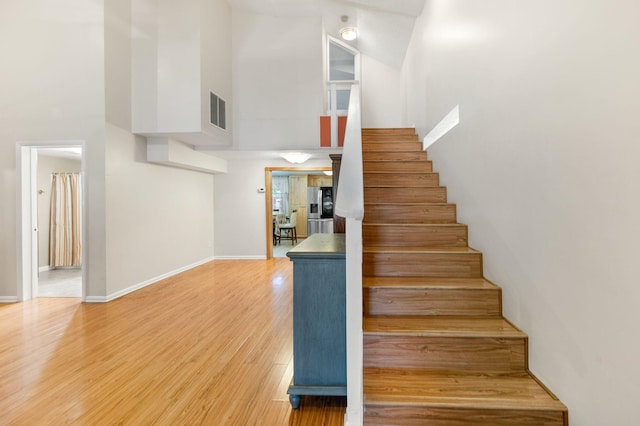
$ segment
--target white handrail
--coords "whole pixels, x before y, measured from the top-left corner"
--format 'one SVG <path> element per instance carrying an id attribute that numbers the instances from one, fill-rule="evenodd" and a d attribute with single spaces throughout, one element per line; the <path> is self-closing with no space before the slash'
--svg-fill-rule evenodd
<path id="1" fill-rule="evenodd" d="M 347 373 L 347 410 L 345 416 L 345 426 L 361 426 L 363 421 L 363 353 L 362 312 L 362 221 L 364 213 L 361 118 L 360 95 L 360 84 L 354 83 L 351 87 L 350 97 L 343 152 L 342 156 L 335 209 L 336 213 L 346 219 L 346 307 Z"/>
<path id="2" fill-rule="evenodd" d="M 339 188 L 337 195 L 335 210 L 338 215 L 347 218 L 362 220 L 364 213 L 363 188 L 362 149 L 362 135 L 361 120 L 360 97 L 360 88 L 358 84 L 352 84 L 346 128 L 339 180 Z"/>

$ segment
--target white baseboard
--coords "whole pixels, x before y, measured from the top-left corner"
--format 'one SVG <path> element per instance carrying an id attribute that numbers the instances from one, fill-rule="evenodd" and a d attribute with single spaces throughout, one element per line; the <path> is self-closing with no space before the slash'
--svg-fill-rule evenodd
<path id="1" fill-rule="evenodd" d="M 43 266 L 39 267 L 39 272 L 46 272 L 52 269 L 50 266 L 51 265 L 45 265 L 47 266 Z"/>
<path id="2" fill-rule="evenodd" d="M 266 256 L 216 256 L 215 255 L 214 260 L 266 260 Z"/>
<path id="3" fill-rule="evenodd" d="M 7 296 L 0 296 L 0 303 L 16 303 L 19 301 L 17 297 Z"/>
<path id="4" fill-rule="evenodd" d="M 138 290 L 162 280 L 186 271 L 202 265 L 215 259 L 211 257 L 177 269 L 134 285 L 106 296 L 87 296 L 84 301 L 88 303 L 106 303 Z"/>

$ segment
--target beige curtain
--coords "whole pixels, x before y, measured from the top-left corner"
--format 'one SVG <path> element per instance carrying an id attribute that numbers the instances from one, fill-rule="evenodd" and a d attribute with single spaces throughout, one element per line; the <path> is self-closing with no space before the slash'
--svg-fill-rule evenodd
<path id="1" fill-rule="evenodd" d="M 82 262 L 81 254 L 82 248 L 81 222 L 82 218 L 81 201 L 81 173 L 53 173 L 52 180 L 50 218 L 50 238 L 49 263 L 50 267 L 80 267 Z"/>

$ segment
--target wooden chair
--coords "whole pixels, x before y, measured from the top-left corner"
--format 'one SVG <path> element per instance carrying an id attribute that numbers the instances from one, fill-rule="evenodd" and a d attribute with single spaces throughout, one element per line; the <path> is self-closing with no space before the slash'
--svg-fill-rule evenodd
<path id="1" fill-rule="evenodd" d="M 281 235 L 279 227 L 279 225 L 276 219 L 274 217 L 273 224 L 273 244 L 274 246 L 280 244 L 281 240 Z"/>
<path id="2" fill-rule="evenodd" d="M 280 239 L 289 239 L 292 241 L 292 245 L 295 245 L 297 242 L 296 219 L 297 214 L 297 210 L 293 210 L 290 217 L 288 222 L 277 225 L 280 231 Z"/>
<path id="3" fill-rule="evenodd" d="M 272 214 L 273 222 L 273 244 L 274 246 L 280 244 L 281 239 L 279 225 L 281 223 L 284 221 L 284 215 L 280 214 L 278 209 L 274 210 L 273 210 Z"/>

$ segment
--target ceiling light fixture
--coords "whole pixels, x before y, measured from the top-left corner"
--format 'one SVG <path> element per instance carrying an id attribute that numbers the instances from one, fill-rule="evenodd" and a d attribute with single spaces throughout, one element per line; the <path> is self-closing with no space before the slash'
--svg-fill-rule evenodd
<path id="1" fill-rule="evenodd" d="M 282 157 L 289 162 L 295 164 L 300 164 L 306 162 L 312 155 L 308 153 L 298 152 L 287 152 L 289 153 L 285 153 L 281 154 L 281 158 Z"/>
<path id="2" fill-rule="evenodd" d="M 340 35 L 344 40 L 348 41 L 352 41 L 356 39 L 358 35 L 356 27 L 348 26 L 343 28 L 340 31 Z M 348 19 L 349 19 L 347 15 L 342 15 L 341 20 L 345 25 L 348 23 Z"/>
<path id="3" fill-rule="evenodd" d="M 347 41 L 352 41 L 356 39 L 357 37 L 357 32 L 356 28 L 352 27 L 347 27 L 340 30 L 340 34 L 343 39 Z"/>

